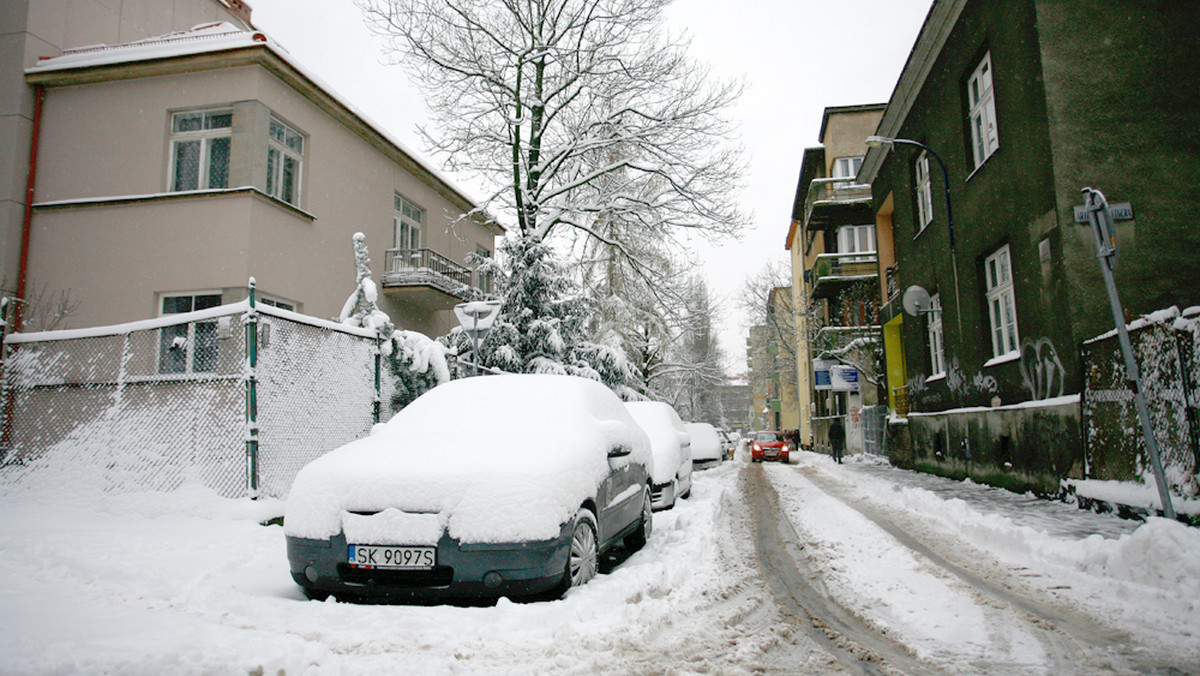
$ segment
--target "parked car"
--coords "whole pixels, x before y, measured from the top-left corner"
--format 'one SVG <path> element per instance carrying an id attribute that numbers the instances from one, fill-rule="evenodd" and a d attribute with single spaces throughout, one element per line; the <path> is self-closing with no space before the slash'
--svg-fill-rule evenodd
<path id="1" fill-rule="evenodd" d="M 627 402 L 625 406 L 634 419 L 645 431 L 650 439 L 654 460 L 654 468 L 652 472 L 652 503 L 655 510 L 671 509 L 678 499 L 690 496 L 692 477 L 692 460 L 689 436 L 679 415 L 670 405 L 662 402 L 643 402 Z"/>
<path id="2" fill-rule="evenodd" d="M 733 460 L 735 452 L 740 442 L 740 435 L 723 429 L 718 431 L 721 438 L 723 455 L 723 460 Z"/>
<path id="3" fill-rule="evenodd" d="M 652 529 L 651 474 L 654 461 L 648 437 L 614 393 L 599 383 L 578 377 L 550 375 L 500 375 L 453 380 L 424 394 L 366 437 L 343 446 L 309 463 L 297 474 L 286 503 L 285 534 L 291 575 L 309 598 L 320 599 L 332 595 L 353 600 L 494 599 L 500 597 L 557 597 L 594 576 L 600 554 L 619 543 L 636 550 L 644 545 Z"/>
<path id="4" fill-rule="evenodd" d="M 791 448 L 786 437 L 782 432 L 770 431 L 759 431 L 754 434 L 750 443 L 751 447 L 751 456 L 752 462 L 761 462 L 765 460 L 779 460 L 785 464 L 789 462 Z"/>
<path id="5" fill-rule="evenodd" d="M 685 423 L 685 429 L 690 437 L 693 469 L 705 469 L 720 464 L 724 459 L 724 451 L 721 438 L 714 426 L 707 423 L 692 423 Z"/>

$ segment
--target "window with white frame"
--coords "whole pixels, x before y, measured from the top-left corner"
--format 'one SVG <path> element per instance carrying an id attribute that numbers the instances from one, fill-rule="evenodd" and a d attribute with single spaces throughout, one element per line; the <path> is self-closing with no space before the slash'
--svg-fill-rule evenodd
<path id="1" fill-rule="evenodd" d="M 844 226 L 838 229 L 838 253 L 842 254 L 861 253 L 875 253 L 875 225 L 857 225 L 855 226 Z M 839 260 L 845 262 L 859 262 L 868 260 L 867 256 L 861 257 L 844 257 Z"/>
<path id="2" fill-rule="evenodd" d="M 930 174 L 930 162 L 928 153 L 922 151 L 917 157 L 914 168 L 917 202 L 917 234 L 932 222 L 933 218 L 932 186 Z"/>
<path id="3" fill-rule="evenodd" d="M 1009 248 L 1007 244 L 985 259 L 984 266 L 987 305 L 989 314 L 993 357 L 1001 357 L 1019 352 L 1019 341 Z"/>
<path id="4" fill-rule="evenodd" d="M 930 353 L 931 377 L 945 375 L 944 336 L 940 298 L 940 294 L 934 294 L 930 300 L 930 312 L 926 313 L 928 324 L 928 340 Z"/>
<path id="5" fill-rule="evenodd" d="M 296 311 L 296 307 L 294 303 L 280 300 L 265 296 L 256 297 L 256 302 L 289 311 Z"/>
<path id="6" fill-rule="evenodd" d="M 304 140 L 299 132 L 272 116 L 269 126 L 266 192 L 273 197 L 293 205 L 298 205 Z"/>
<path id="7" fill-rule="evenodd" d="M 998 149 L 998 137 L 995 102 L 993 87 L 993 71 L 989 51 L 982 59 L 973 72 L 967 83 L 967 91 L 969 114 L 969 125 L 971 136 L 974 166 L 978 167 Z"/>
<path id="8" fill-rule="evenodd" d="M 159 373 L 187 373 L 208 372 L 216 370 L 218 353 L 218 322 L 214 320 L 193 322 L 165 327 L 160 330 Z M 219 306 L 221 302 L 220 292 L 162 296 L 161 315 L 185 313 Z"/>
<path id="9" fill-rule="evenodd" d="M 209 189 L 228 188 L 229 177 L 232 113 L 232 109 L 216 109 L 173 113 L 171 124 L 171 190 L 180 192 Z"/>
<path id="10" fill-rule="evenodd" d="M 842 157 L 835 159 L 832 170 L 834 178 L 854 178 L 861 167 L 863 160 L 863 156 L 855 156 L 853 157 Z"/>
<path id="11" fill-rule="evenodd" d="M 422 230 L 425 211 L 402 196 L 397 194 L 394 201 L 394 247 L 403 250 L 414 251 L 420 248 Z"/>

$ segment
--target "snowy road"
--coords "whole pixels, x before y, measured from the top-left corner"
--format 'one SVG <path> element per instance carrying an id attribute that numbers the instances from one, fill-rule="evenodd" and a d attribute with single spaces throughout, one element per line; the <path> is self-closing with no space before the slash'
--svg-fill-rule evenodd
<path id="1" fill-rule="evenodd" d="M 697 474 L 692 498 L 657 516 L 650 544 L 559 602 L 522 605 L 504 601 L 491 608 L 361 606 L 306 601 L 288 575 L 281 527 L 258 525 L 282 505 L 224 500 L 196 486 L 168 494 L 106 495 L 69 473 L 0 488 L 0 674 L 779 674 L 812 673 L 879 674 L 1200 673 L 1200 538 L 1194 530 L 1158 520 L 1131 532 L 1128 522 L 1075 523 L 1050 532 L 1019 525 L 1021 505 L 1011 515 L 977 511 L 970 503 L 980 486 L 946 484 L 945 493 L 896 482 L 897 470 L 861 465 L 834 465 L 824 457 L 800 453 L 798 464 L 759 466 L 739 461 Z M 1063 514 L 1056 523 L 1097 516 Z M 1108 537 L 1083 535 L 1101 529 Z"/>

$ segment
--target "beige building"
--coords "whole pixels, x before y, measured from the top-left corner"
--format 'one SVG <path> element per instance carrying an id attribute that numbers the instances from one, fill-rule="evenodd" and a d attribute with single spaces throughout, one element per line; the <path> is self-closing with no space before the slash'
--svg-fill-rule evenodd
<path id="1" fill-rule="evenodd" d="M 857 184 L 856 176 L 867 150 L 865 139 L 875 132 L 885 104 L 826 107 L 819 135 L 821 146 L 805 149 L 785 248 L 791 253 L 797 353 L 798 410 L 801 444 L 821 450 L 827 446 L 826 430 L 833 419 L 842 418 L 847 434 L 847 451 L 862 450 L 861 407 L 876 404 L 875 383 L 881 375 L 875 372 L 873 354 L 878 343 L 877 313 L 879 281 L 878 252 L 870 187 Z M 852 370 L 857 381 L 857 390 L 847 390 L 845 380 L 830 383 L 830 373 L 845 374 Z"/>
<path id="2" fill-rule="evenodd" d="M 5 153 L 0 183 L 6 198 L 0 229 L 5 280 L 24 278 L 25 293 L 69 294 L 78 307 L 67 320 L 71 328 L 119 323 L 242 300 L 252 276 L 265 301 L 316 317 L 336 317 L 355 286 L 352 234 L 364 232 L 380 292 L 379 305 L 401 327 L 440 336 L 455 325 L 452 305 L 489 290 L 488 280 L 474 273 L 475 256 L 491 257 L 500 226 L 463 216 L 477 208 L 468 197 L 312 76 L 283 49 L 250 23 L 250 8 L 237 0 L 176 0 L 170 3 L 28 0 L 4 16 L 8 55 L 21 52 L 20 62 L 5 60 Z"/>

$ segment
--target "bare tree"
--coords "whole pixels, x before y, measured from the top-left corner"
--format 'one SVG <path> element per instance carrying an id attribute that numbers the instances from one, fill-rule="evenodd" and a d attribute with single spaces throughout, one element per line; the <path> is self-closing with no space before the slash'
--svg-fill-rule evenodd
<path id="1" fill-rule="evenodd" d="M 797 344 L 796 313 L 789 265 L 782 260 L 774 260 L 746 279 L 738 303 L 750 326 L 765 326 L 768 340 L 779 346 L 773 361 L 779 373 L 795 372 L 798 350 L 808 350 L 807 345 Z M 813 318 L 805 325 L 811 327 Z"/>
<path id="2" fill-rule="evenodd" d="M 662 10 L 667 0 L 356 0 L 375 30 L 389 39 L 392 55 L 405 65 L 425 93 L 438 127 L 437 136 L 422 130 L 429 145 L 444 156 L 451 169 L 479 176 L 495 189 L 482 206 L 513 218 L 518 236 L 540 241 L 565 226 L 617 249 L 636 262 L 636 254 L 596 226 L 598 217 L 619 217 L 624 223 L 650 231 L 698 231 L 708 235 L 733 234 L 745 219 L 732 199 L 740 175 L 741 153 L 730 144 L 731 128 L 722 113 L 740 93 L 740 84 L 712 81 L 706 68 L 686 57 L 687 41 L 661 31 Z"/>

